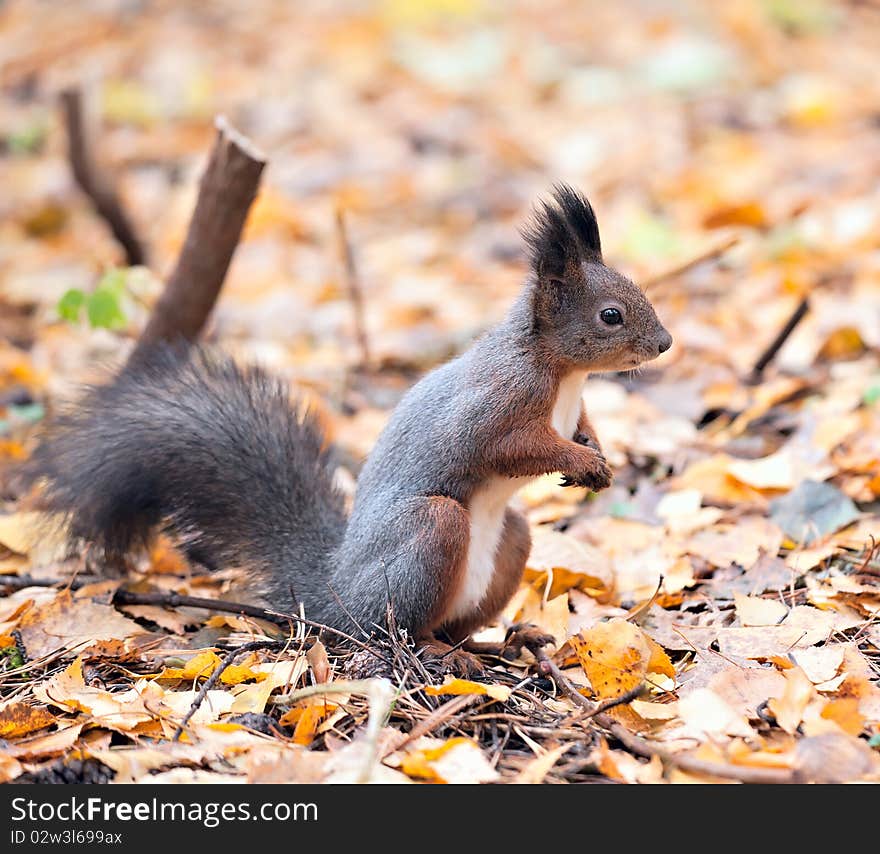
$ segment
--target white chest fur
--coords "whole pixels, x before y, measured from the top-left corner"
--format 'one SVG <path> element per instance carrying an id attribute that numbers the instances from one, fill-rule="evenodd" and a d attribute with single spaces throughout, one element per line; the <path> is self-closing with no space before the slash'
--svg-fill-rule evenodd
<path id="1" fill-rule="evenodd" d="M 508 477 L 498 476 L 488 480 L 475 491 L 469 504 L 470 520 L 470 537 L 465 578 L 446 619 L 461 618 L 475 611 L 486 594 L 492 579 L 497 551 L 503 529 L 507 504 L 516 492 L 534 478 L 527 477 Z M 575 372 L 565 377 L 560 384 L 551 418 L 553 428 L 565 438 L 573 438 L 581 409 L 586 372 Z"/>

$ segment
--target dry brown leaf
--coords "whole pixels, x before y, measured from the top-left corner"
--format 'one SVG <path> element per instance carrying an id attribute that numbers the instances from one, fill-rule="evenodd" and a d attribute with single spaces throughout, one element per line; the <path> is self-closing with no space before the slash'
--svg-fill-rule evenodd
<path id="1" fill-rule="evenodd" d="M 827 644 L 821 647 L 814 647 L 794 650 L 790 656 L 814 684 L 827 682 L 836 675 L 844 659 L 847 645 L 843 644 Z"/>
<path id="2" fill-rule="evenodd" d="M 878 771 L 878 761 L 876 755 L 864 742 L 844 734 L 827 733 L 822 735 L 804 738 L 798 741 L 795 750 L 795 766 L 798 779 L 807 782 L 836 783 L 850 782 L 869 776 L 876 778 Z"/>
<path id="3" fill-rule="evenodd" d="M 18 760 L 4 752 L 0 752 L 0 783 L 5 783 L 14 780 L 24 772 L 24 768 Z"/>
<path id="4" fill-rule="evenodd" d="M 744 596 L 738 592 L 734 592 L 734 599 L 736 611 L 742 626 L 746 627 L 755 626 L 772 626 L 780 623 L 790 610 L 781 602 L 775 599 L 765 599 L 758 597 Z"/>
<path id="5" fill-rule="evenodd" d="M 40 759 L 59 756 L 68 753 L 80 737 L 84 724 L 80 723 L 65 727 L 47 735 L 25 738 L 6 748 L 5 753 L 9 757 L 33 761 Z"/>
<path id="6" fill-rule="evenodd" d="M 731 736 L 751 737 L 753 731 L 745 717 L 711 689 L 701 688 L 691 692 L 678 702 L 678 714 L 684 723 L 687 735 L 696 737 L 701 740 L 708 737 Z"/>
<path id="7" fill-rule="evenodd" d="M 314 675 L 315 682 L 321 684 L 328 682 L 331 678 L 332 670 L 324 644 L 320 641 L 316 641 L 306 652 L 306 657 Z"/>
<path id="8" fill-rule="evenodd" d="M 596 594 L 602 593 L 610 588 L 613 582 L 613 572 L 607 556 L 600 550 L 576 539 L 571 535 L 553 531 L 542 527 L 532 528 L 532 547 L 527 564 L 526 579 L 539 581 L 542 585 L 548 574 L 553 577 L 548 596 L 553 598 L 573 588 Z"/>
<path id="9" fill-rule="evenodd" d="M 123 616 L 111 606 L 86 599 L 74 598 L 69 591 L 60 591 L 52 601 L 44 605 L 37 605 L 24 615 L 19 624 L 25 646 L 32 659 L 37 659 L 60 649 L 71 656 L 86 652 L 99 641 L 110 641 L 121 638 L 128 640 L 144 634 L 144 630 L 135 622 Z"/>
<path id="10" fill-rule="evenodd" d="M 515 782 L 523 784 L 535 784 L 544 782 L 547 775 L 563 754 L 572 747 L 574 743 L 568 742 L 549 749 L 541 755 L 529 760 L 517 776 Z"/>
<path id="11" fill-rule="evenodd" d="M 757 718 L 759 707 L 770 698 L 782 696 L 787 682 L 781 673 L 771 667 L 757 667 L 747 668 L 730 665 L 722 671 L 712 676 L 707 686 L 741 716 L 752 719 Z"/>

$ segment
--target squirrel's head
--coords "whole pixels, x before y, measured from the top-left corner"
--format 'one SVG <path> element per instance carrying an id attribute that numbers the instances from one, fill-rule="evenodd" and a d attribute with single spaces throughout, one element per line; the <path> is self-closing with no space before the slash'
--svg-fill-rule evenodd
<path id="1" fill-rule="evenodd" d="M 590 203 L 576 191 L 564 184 L 554 187 L 552 200 L 541 203 L 523 234 L 528 247 L 532 273 L 529 288 L 533 330 L 546 340 L 552 352 L 574 366 L 600 371 L 628 370 L 657 357 L 671 347 L 672 337 L 663 326 L 643 291 L 618 272 L 603 263 L 598 225 Z"/>

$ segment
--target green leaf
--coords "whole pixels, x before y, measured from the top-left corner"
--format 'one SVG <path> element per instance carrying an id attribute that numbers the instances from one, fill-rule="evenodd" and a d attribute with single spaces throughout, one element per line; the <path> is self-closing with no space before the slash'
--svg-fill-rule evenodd
<path id="1" fill-rule="evenodd" d="M 16 646 L 7 647 L 0 650 L 0 658 L 7 658 L 6 666 L 11 669 L 22 667 L 25 663 L 20 651 Z"/>
<path id="2" fill-rule="evenodd" d="M 81 289 L 70 289 L 63 294 L 56 307 L 58 313 L 61 318 L 69 322 L 74 323 L 78 321 L 81 310 L 86 301 L 86 295 Z"/>
<path id="3" fill-rule="evenodd" d="M 109 289 L 99 288 L 87 298 L 86 307 L 88 319 L 92 327 L 97 328 L 101 327 L 111 329 L 119 328 L 125 325 L 126 317 L 121 307 L 119 297 Z"/>
<path id="4" fill-rule="evenodd" d="M 48 129 L 45 121 L 39 121 L 10 133 L 6 140 L 9 151 L 14 155 L 28 155 L 36 153 L 44 146 L 47 136 Z"/>
<path id="5" fill-rule="evenodd" d="M 104 273 L 97 286 L 96 291 L 100 290 L 104 290 L 108 291 L 116 297 L 120 298 L 127 292 L 127 282 L 128 270 L 125 268 L 112 268 Z"/>

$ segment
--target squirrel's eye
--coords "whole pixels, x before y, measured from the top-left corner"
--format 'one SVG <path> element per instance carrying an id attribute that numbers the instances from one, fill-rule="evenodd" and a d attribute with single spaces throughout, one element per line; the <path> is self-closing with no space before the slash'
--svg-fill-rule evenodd
<path id="1" fill-rule="evenodd" d="M 621 312 L 615 308 L 606 308 L 600 312 L 600 317 L 603 322 L 609 325 L 619 325 L 623 323 L 623 318 Z"/>

